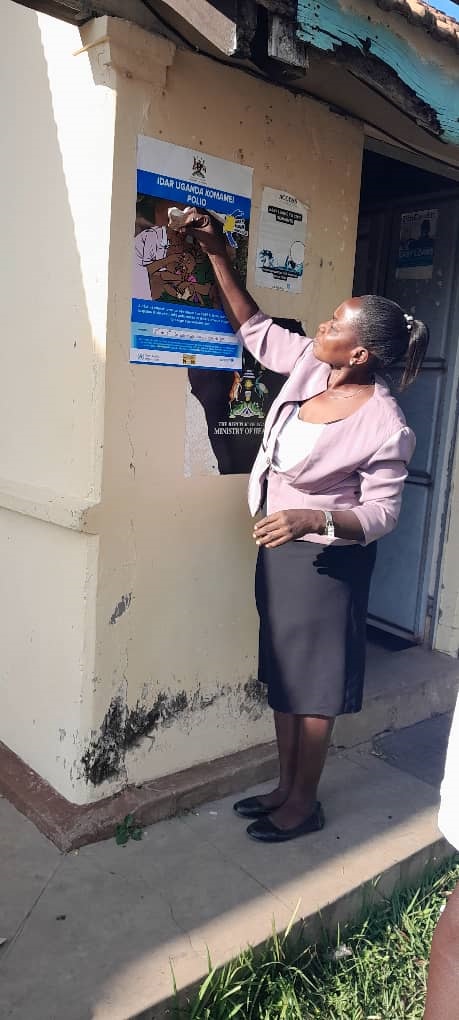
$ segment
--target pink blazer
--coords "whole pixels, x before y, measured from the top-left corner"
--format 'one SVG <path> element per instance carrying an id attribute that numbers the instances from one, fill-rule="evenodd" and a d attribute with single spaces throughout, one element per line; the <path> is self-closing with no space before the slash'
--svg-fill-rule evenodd
<path id="1" fill-rule="evenodd" d="M 259 362 L 271 370 L 289 377 L 267 414 L 263 440 L 249 479 L 248 501 L 252 516 L 257 513 L 262 503 L 264 483 L 268 478 L 268 514 L 283 509 L 303 508 L 337 510 L 352 509 L 359 519 L 367 544 L 395 529 L 399 515 L 403 488 L 407 473 L 407 467 L 415 448 L 415 435 L 407 425 L 403 414 L 383 379 L 376 377 L 374 395 L 358 410 L 346 419 L 326 425 L 309 457 L 284 473 L 271 471 L 272 456 L 278 433 L 292 410 L 292 405 L 317 395 L 326 388 L 330 367 L 314 358 L 312 340 L 279 327 L 259 311 L 241 327 L 238 335 L 246 347 Z M 305 535 L 306 540 L 327 544 L 327 540 L 323 535 Z"/>

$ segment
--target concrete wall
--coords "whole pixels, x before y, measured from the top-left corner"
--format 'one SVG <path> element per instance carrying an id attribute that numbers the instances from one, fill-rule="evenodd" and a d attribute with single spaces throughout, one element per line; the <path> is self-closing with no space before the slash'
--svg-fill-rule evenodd
<path id="1" fill-rule="evenodd" d="M 100 795 L 126 778 L 132 783 L 158 777 L 271 738 L 271 721 L 255 684 L 257 629 L 252 591 L 255 554 L 246 502 L 246 477 L 184 478 L 184 433 L 187 375 L 183 370 L 128 365 L 131 257 L 136 185 L 136 137 L 139 132 L 247 164 L 255 169 L 251 245 L 256 237 L 262 185 L 284 187 L 310 205 L 308 256 L 304 294 L 296 297 L 261 290 L 256 296 L 268 312 L 301 318 L 310 329 L 351 292 L 362 151 L 361 126 L 329 113 L 327 108 L 192 54 L 177 50 L 167 71 L 166 88 L 148 70 L 172 59 L 161 41 L 150 37 L 140 73 L 134 59 L 128 63 L 129 77 L 118 75 L 107 347 L 105 429 L 97 629 L 95 714 L 101 726 L 89 746 L 85 765 Z M 105 18 L 85 38 L 93 44 L 93 67 L 120 60 L 120 27 L 109 22 L 108 32 L 116 32 L 117 46 L 103 56 L 95 33 L 106 36 Z M 136 52 L 143 46 L 144 34 L 134 29 L 129 42 Z M 126 747 L 136 729 L 147 734 L 133 746 Z"/>
<path id="2" fill-rule="evenodd" d="M 10 158 L 2 164 L 3 235 L 9 255 L 1 278 L 2 378 L 7 380 L 1 405 L 0 486 L 0 541 L 4 608 L 0 624 L 2 720 L 1 738 L 70 800 L 81 803 L 107 795 L 124 785 L 165 775 L 271 738 L 271 721 L 255 682 L 257 627 L 252 591 L 255 556 L 242 476 L 184 478 L 186 371 L 129 364 L 130 282 L 136 187 L 136 139 L 139 132 L 247 164 L 255 169 L 248 285 L 267 312 L 300 318 L 310 330 L 351 292 L 363 138 L 361 125 L 331 113 L 327 107 L 190 53 L 125 23 L 102 18 L 85 27 L 81 36 L 74 28 L 7 3 L 4 16 L 10 41 L 3 60 L 4 87 L 15 80 L 19 51 L 29 67 L 27 83 L 19 79 L 14 103 L 0 90 Z M 310 206 L 304 294 L 292 296 L 253 288 L 253 253 L 262 186 L 284 187 Z"/>
<path id="3" fill-rule="evenodd" d="M 0 547 L 2 586 L 0 698 L 2 704 L 0 738 L 72 800 L 76 795 L 75 764 L 85 749 L 83 734 L 92 727 L 92 690 L 98 538 L 78 532 L 87 509 L 100 498 L 102 464 L 104 373 L 113 144 L 116 96 L 113 90 L 95 85 L 88 56 L 72 56 L 82 43 L 77 30 L 6 1 L 2 6 L 3 45 L 0 96 L 3 149 L 0 191 L 3 253 L 0 280 L 0 357 L 2 388 L 0 407 L 0 505 Z"/>
<path id="4" fill-rule="evenodd" d="M 2 380 L 0 467 L 0 542 L 3 592 L 0 628 L 2 717 L 1 738 L 70 800 L 81 803 L 102 797 L 126 784 L 162 776 L 271 738 L 271 722 L 255 682 L 257 629 L 252 591 L 255 556 L 245 498 L 246 477 L 184 478 L 184 437 L 187 378 L 185 370 L 129 365 L 130 283 L 136 188 L 136 139 L 139 132 L 253 166 L 254 183 L 249 285 L 267 312 L 300 318 L 310 330 L 351 292 L 363 137 L 361 125 L 331 113 L 327 107 L 175 47 L 130 25 L 104 18 L 86 25 L 81 37 L 75 29 L 7 2 L 3 15 L 10 44 L 4 49 L 0 100 L 9 160 L 2 160 L 2 235 L 8 257 L 1 278 Z M 253 249 L 263 185 L 286 188 L 310 206 L 305 293 L 295 297 L 253 289 Z M 449 630 L 440 641 L 453 651 L 457 612 L 457 581 L 446 560 L 444 601 Z M 19 54 L 28 71 L 26 81 L 17 76 Z M 17 92 L 13 102 L 7 88 L 14 81 Z"/>

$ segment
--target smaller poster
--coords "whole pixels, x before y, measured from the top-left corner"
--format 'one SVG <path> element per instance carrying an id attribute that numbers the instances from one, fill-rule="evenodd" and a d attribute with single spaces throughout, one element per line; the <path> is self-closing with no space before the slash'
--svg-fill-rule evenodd
<path id="1" fill-rule="evenodd" d="M 255 282 L 260 287 L 297 293 L 301 293 L 303 282 L 307 218 L 307 208 L 295 197 L 285 192 L 266 187 L 263 189 L 256 258 Z"/>
<path id="2" fill-rule="evenodd" d="M 419 279 L 428 280 L 432 278 L 438 215 L 438 209 L 431 209 L 405 213 L 401 215 L 400 238 L 396 269 L 396 279 Z"/>

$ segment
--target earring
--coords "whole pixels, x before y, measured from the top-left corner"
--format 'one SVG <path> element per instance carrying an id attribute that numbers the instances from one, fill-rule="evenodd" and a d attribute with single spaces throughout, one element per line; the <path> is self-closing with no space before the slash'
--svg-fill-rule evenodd
<path id="1" fill-rule="evenodd" d="M 352 366 L 354 366 L 355 362 L 354 359 L 350 359 L 349 365 Z"/>

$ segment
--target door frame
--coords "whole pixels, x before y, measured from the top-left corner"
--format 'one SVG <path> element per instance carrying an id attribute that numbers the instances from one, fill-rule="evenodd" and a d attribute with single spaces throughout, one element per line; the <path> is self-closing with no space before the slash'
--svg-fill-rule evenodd
<path id="1" fill-rule="evenodd" d="M 436 631 L 438 625 L 444 539 L 447 525 L 451 483 L 456 450 L 459 401 L 459 287 L 451 298 L 446 330 L 448 339 L 447 362 L 443 387 L 443 407 L 438 416 L 434 478 L 429 501 L 423 547 L 427 564 L 417 595 L 419 609 L 426 621 L 425 632 L 418 639 L 430 647 L 435 645 Z M 433 203 L 459 199 L 459 169 L 448 166 L 429 157 L 365 136 L 364 149 L 397 161 L 416 166 L 428 172 L 457 182 L 457 188 L 450 189 L 446 192 L 441 190 L 391 200 L 391 224 L 398 211 L 412 201 Z M 379 278 L 386 285 L 391 234 L 390 227 L 385 233 L 377 257 Z M 388 631 L 407 638 L 407 632 L 401 628 L 380 622 L 374 617 L 368 621 Z M 387 208 L 387 202 L 375 202 L 365 210 L 359 207 L 358 219 L 364 210 L 375 214 Z M 459 229 L 453 258 L 459 266 Z"/>

